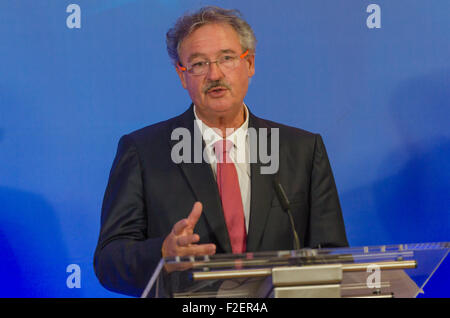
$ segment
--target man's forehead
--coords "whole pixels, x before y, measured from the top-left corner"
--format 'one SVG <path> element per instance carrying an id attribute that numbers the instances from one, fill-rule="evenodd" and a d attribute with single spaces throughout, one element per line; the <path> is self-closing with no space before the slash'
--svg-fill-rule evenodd
<path id="1" fill-rule="evenodd" d="M 216 56 L 225 53 L 241 54 L 240 50 L 242 50 L 240 40 L 238 35 L 234 28 L 226 24 L 208 24 L 200 27 L 184 39 L 180 46 L 180 53 L 187 59 L 191 59 L 198 56 Z"/>

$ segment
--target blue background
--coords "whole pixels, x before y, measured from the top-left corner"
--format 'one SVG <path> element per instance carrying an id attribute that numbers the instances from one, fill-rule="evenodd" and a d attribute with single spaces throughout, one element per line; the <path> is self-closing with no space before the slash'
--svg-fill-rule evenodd
<path id="1" fill-rule="evenodd" d="M 322 134 L 329 154 L 340 196 L 349 240 L 352 246 L 440 241 L 450 241 L 450 89 L 450 1 L 406 0 L 387 1 L 263 0 L 230 1 L 124 0 L 21 1 L 7 0 L 0 3 L 0 297 L 112 297 L 121 296 L 104 290 L 94 276 L 92 260 L 99 232 L 101 204 L 109 172 L 120 135 L 179 114 L 190 105 L 188 94 L 182 87 L 166 53 L 165 33 L 182 13 L 206 4 L 218 4 L 227 8 L 239 8 L 254 29 L 258 40 L 256 55 L 256 74 L 252 81 L 246 101 L 255 115 Z M 426 287 L 427 296 L 449 296 L 449 266 L 447 261 Z M 69 29 L 66 25 L 67 7 L 71 2 L 81 6 L 81 29 Z M 367 7 L 371 2 L 381 6 L 381 29 L 369 29 L 366 25 Z M 77 263 L 81 269 L 81 288 L 69 289 L 66 285 L 66 266 Z"/>

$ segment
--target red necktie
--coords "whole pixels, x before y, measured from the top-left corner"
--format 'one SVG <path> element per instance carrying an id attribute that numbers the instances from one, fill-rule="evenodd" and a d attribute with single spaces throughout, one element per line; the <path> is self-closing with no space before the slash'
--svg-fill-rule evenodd
<path id="1" fill-rule="evenodd" d="M 217 181 L 219 192 L 221 198 L 223 210 L 232 248 L 232 253 L 244 253 L 246 249 L 246 232 L 242 199 L 239 184 L 236 168 L 229 154 L 230 151 L 233 145 L 233 142 L 225 139 L 215 142 L 214 147 L 217 159 Z"/>

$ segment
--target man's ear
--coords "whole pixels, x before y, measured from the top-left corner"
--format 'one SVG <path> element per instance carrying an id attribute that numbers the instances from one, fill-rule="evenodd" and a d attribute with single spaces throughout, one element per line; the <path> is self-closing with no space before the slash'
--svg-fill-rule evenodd
<path id="1" fill-rule="evenodd" d="M 175 69 L 181 81 L 181 83 L 183 87 L 183 88 L 187 89 L 187 86 L 185 76 L 185 72 L 181 71 L 178 66 L 175 66 Z"/>
<path id="2" fill-rule="evenodd" d="M 255 73 L 255 56 L 254 54 L 250 54 L 246 59 L 248 67 L 248 77 L 251 78 Z"/>

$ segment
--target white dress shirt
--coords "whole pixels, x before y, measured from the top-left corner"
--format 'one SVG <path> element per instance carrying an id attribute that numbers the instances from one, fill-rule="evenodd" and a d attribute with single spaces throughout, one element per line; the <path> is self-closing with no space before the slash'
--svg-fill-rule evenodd
<path id="1" fill-rule="evenodd" d="M 246 230 L 248 231 L 250 212 L 250 197 L 251 193 L 250 174 L 250 162 L 249 158 L 250 154 L 247 130 L 248 132 L 249 111 L 244 103 L 245 117 L 245 122 L 225 138 L 233 142 L 233 146 L 229 154 L 235 165 L 238 177 L 244 212 Z M 194 107 L 194 114 L 198 128 L 202 134 L 203 139 L 205 143 L 205 160 L 210 163 L 215 177 L 217 173 L 217 166 L 216 157 L 214 149 L 214 143 L 222 139 L 222 136 L 216 132 L 213 128 L 208 126 L 197 117 L 195 104 Z"/>

